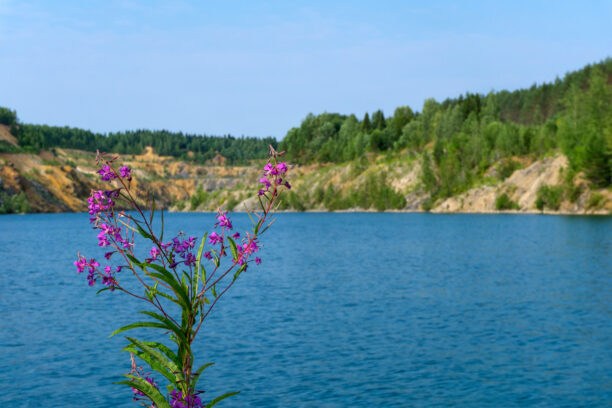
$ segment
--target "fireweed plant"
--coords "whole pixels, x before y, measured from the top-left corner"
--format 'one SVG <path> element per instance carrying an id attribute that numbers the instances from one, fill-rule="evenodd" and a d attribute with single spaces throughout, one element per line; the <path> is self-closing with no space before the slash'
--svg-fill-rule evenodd
<path id="1" fill-rule="evenodd" d="M 118 157 L 97 153 L 96 160 L 100 177 L 111 185 L 108 190 L 92 191 L 88 201 L 90 221 L 97 232 L 98 246 L 109 249 L 104 256 L 103 265 L 95 259 L 89 259 L 79 253 L 75 265 L 78 273 L 86 271 L 89 285 L 102 284 L 100 291 L 122 292 L 141 301 L 148 309 L 139 312 L 145 319 L 114 330 L 111 336 L 136 328 L 160 329 L 169 336 L 172 343 L 166 344 L 127 337 L 128 345 L 123 349 L 131 354 L 131 371 L 124 376 L 129 379 L 117 382 L 131 387 L 134 400 L 147 407 L 166 408 L 190 408 L 211 407 L 220 401 L 239 392 L 231 392 L 204 402 L 201 389 L 197 385 L 203 371 L 214 363 L 207 363 L 195 369 L 192 345 L 204 321 L 218 301 L 234 284 L 241 273 L 253 264 L 260 265 L 261 259 L 256 255 L 260 248 L 259 237 L 275 222 L 271 218 L 282 190 L 291 188 L 286 178 L 287 164 L 277 160 L 281 154 L 271 148 L 268 161 L 263 170 L 264 175 L 259 181 L 263 187 L 257 193 L 262 212 L 247 212 L 254 228 L 243 235 L 233 231 L 233 226 L 228 214 L 219 210 L 213 232 L 205 234 L 195 252 L 197 238 L 180 233 L 168 241 L 164 241 L 163 210 L 161 214 L 161 232 L 158 236 L 153 229 L 155 202 L 152 198 L 143 203 L 137 199 L 132 185 L 132 173 L 130 167 L 114 165 Z M 144 260 L 138 259 L 134 252 L 136 233 L 149 241 L 152 247 Z M 167 380 L 167 393 L 163 392 L 153 372 L 157 373 Z M 139 283 L 138 290 L 130 289 L 121 283 L 134 279 Z M 136 356 L 153 370 L 147 371 L 136 363 Z M 125 208 L 133 210 L 128 213 L 117 208 L 118 201 Z"/>

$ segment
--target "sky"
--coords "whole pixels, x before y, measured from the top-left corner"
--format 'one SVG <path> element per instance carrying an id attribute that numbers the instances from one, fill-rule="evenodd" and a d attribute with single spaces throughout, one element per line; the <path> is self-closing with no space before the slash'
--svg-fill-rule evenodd
<path id="1" fill-rule="evenodd" d="M 397 106 L 407 106 L 420 111 L 424 100 L 431 97 L 441 100 L 468 92 L 488 93 L 493 90 L 526 88 L 533 84 L 553 81 L 556 77 L 612 55 L 612 1 L 377 1 L 194 1 L 164 1 L 0 0 L 0 106 L 15 109 L 21 122 L 77 127 L 103 132 L 142 129 L 164 129 L 197 134 L 272 137 L 282 138 L 291 127 L 297 127 L 308 113 L 337 112 L 359 116 L 380 109 L 390 116 Z"/>

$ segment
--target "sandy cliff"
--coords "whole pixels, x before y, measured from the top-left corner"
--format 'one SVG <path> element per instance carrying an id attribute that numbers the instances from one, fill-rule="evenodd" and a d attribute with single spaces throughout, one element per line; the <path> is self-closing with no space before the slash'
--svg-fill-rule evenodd
<path id="1" fill-rule="evenodd" d="M 239 210 L 257 207 L 256 194 L 261 163 L 250 166 L 225 166 L 220 156 L 205 165 L 199 165 L 155 154 L 149 147 L 143 155 L 125 155 L 120 160 L 133 169 L 134 178 L 133 186 L 142 198 L 151 193 L 155 195 L 158 206 L 178 211 L 211 211 L 219 207 Z M 31 154 L 0 153 L 0 200 L 24 192 L 32 212 L 75 212 L 86 211 L 85 201 L 92 189 L 104 189 L 105 185 L 98 180 L 93 153 L 58 148 L 35 155 Z M 403 157 L 391 159 L 382 156 L 345 164 L 292 166 L 291 179 L 294 189 L 306 197 L 312 197 L 331 184 L 339 196 L 363 186 L 372 175 L 386 174 L 386 184 L 407 199 L 403 211 L 421 211 L 428 198 L 420 186 L 421 167 L 418 159 Z M 566 156 L 559 155 L 534 161 L 523 158 L 516 158 L 523 166 L 504 180 L 497 180 L 493 167 L 487 182 L 456 196 L 434 202 L 431 207 L 432 212 L 462 212 L 495 213 L 497 197 L 505 193 L 518 207 L 517 213 L 536 213 L 537 190 L 542 186 L 565 186 L 564 175 L 568 165 Z M 572 214 L 610 214 L 612 210 L 612 193 L 609 189 L 591 190 L 585 180 L 579 175 L 573 180 L 578 193 L 571 201 L 563 197 L 557 212 L 545 208 L 545 212 Z M 13 145 L 17 143 L 7 129 L 0 128 L 0 138 Z M 323 204 L 306 204 L 306 210 L 326 211 Z"/>

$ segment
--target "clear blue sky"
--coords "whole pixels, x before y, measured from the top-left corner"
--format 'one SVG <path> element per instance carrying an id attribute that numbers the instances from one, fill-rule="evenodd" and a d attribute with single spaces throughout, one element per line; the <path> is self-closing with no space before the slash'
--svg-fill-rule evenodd
<path id="1" fill-rule="evenodd" d="M 0 105 L 16 109 L 22 122 L 73 126 L 104 132 L 143 128 L 202 133 L 283 137 L 288 129 L 299 124 L 307 113 L 333 112 L 362 114 L 381 109 L 388 115 L 401 104 L 419 110 L 428 96 L 440 100 L 463 93 L 529 87 L 612 55 L 612 2 L 608 1 L 437 1 L 310 1 L 298 3 L 287 1 L 102 1 L 60 0 L 48 1 L 0 0 Z"/>

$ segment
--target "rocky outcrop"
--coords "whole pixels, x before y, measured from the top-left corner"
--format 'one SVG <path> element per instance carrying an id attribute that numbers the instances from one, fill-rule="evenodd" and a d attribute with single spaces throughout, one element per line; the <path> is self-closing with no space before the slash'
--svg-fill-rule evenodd
<path id="1" fill-rule="evenodd" d="M 536 208 L 538 190 L 543 186 L 557 186 L 561 188 L 567 188 L 564 179 L 564 175 L 568 167 L 568 160 L 563 154 L 535 161 L 524 168 L 517 170 L 505 180 L 495 184 L 479 186 L 459 195 L 444 200 L 436 204 L 431 211 L 439 213 L 456 212 L 481 213 L 494 213 L 499 212 L 496 208 L 496 200 L 501 194 L 505 194 L 518 205 L 519 210 L 512 210 L 508 212 L 531 213 L 542 212 Z M 612 193 L 605 189 L 593 191 L 589 187 L 585 180 L 578 176 L 573 183 L 579 190 L 580 194 L 573 202 L 567 198 L 562 200 L 558 210 L 554 211 L 545 208 L 544 212 L 550 213 L 573 214 L 609 214 L 612 210 Z M 602 198 L 596 207 L 590 207 L 589 202 L 590 197 L 595 194 L 600 194 Z"/>

